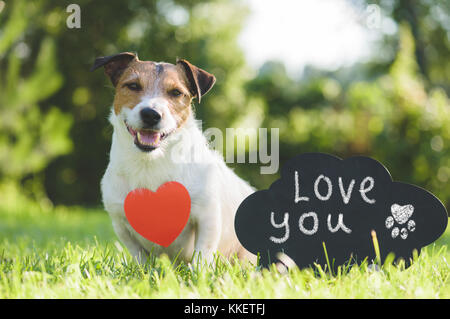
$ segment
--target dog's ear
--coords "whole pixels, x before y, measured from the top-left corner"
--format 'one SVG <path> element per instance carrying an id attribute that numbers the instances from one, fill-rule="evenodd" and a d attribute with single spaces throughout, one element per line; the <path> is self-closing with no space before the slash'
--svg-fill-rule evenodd
<path id="1" fill-rule="evenodd" d="M 194 96 L 198 98 L 198 102 L 201 102 L 201 97 L 207 93 L 211 89 L 214 84 L 216 80 L 214 75 L 193 65 L 185 59 L 177 59 L 177 64 L 180 64 L 183 68 L 189 81 L 191 86 L 191 90 Z"/>
<path id="2" fill-rule="evenodd" d="M 118 80 L 119 80 L 120 76 L 127 67 L 130 62 L 138 59 L 137 55 L 133 53 L 129 52 L 123 52 L 118 54 L 109 56 L 101 57 L 97 57 L 94 63 L 90 70 L 91 72 L 104 65 L 105 70 L 105 74 L 109 77 L 113 85 L 116 86 Z"/>

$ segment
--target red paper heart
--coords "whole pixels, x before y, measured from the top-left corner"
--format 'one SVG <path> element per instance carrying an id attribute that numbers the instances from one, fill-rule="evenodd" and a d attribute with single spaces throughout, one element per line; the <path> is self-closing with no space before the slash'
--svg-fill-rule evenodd
<path id="1" fill-rule="evenodd" d="M 189 194 L 186 188 L 182 184 L 172 181 L 163 184 L 154 192 L 144 188 L 136 189 L 128 193 L 127 197 L 125 198 L 124 205 L 125 214 L 129 222 L 133 229 L 145 238 L 161 246 L 167 247 L 177 238 L 184 228 L 189 218 L 191 203 Z"/>

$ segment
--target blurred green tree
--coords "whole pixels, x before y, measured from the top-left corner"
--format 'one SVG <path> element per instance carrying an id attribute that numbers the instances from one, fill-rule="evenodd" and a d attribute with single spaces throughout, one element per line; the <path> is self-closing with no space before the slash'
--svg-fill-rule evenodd
<path id="1" fill-rule="evenodd" d="M 0 181 L 2 186 L 21 188 L 30 191 L 26 194 L 34 199 L 47 198 L 42 186 L 42 172 L 51 160 L 58 156 L 69 152 L 72 145 L 68 137 L 68 132 L 72 123 L 71 116 L 50 104 L 46 111 L 41 105 L 61 87 L 63 80 L 62 74 L 58 72 L 56 60 L 57 51 L 54 40 L 50 37 L 44 37 L 39 41 L 36 56 L 32 63 L 24 63 L 29 53 L 29 47 L 23 40 L 23 34 L 33 23 L 33 17 L 40 14 L 42 8 L 38 5 L 31 5 L 23 0 L 16 0 L 11 5 L 7 5 L 0 17 L 0 64 L 1 68 L 0 79 Z"/>
<path id="2" fill-rule="evenodd" d="M 450 2 L 439 0 L 380 0 L 376 1 L 358 0 L 347 0 L 352 3 L 362 7 L 375 3 L 379 5 L 381 9 L 382 19 L 389 18 L 393 20 L 397 25 L 404 24 L 409 25 L 415 44 L 414 55 L 420 72 L 426 81 L 426 85 L 430 83 L 435 86 L 438 85 L 444 88 L 449 95 L 450 93 L 450 59 Z M 399 32 L 385 34 L 381 49 L 385 52 L 396 52 L 397 46 L 399 42 Z M 383 61 L 377 61 L 383 64 L 390 64 L 393 60 L 388 58 Z M 383 54 L 384 58 L 389 55 Z M 390 57 L 394 58 L 394 54 Z"/>

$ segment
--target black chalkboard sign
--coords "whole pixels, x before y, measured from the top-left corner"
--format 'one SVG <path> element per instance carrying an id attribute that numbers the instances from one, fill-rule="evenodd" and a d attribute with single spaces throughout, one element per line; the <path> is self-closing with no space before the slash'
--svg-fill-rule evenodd
<path id="1" fill-rule="evenodd" d="M 260 254 L 261 265 L 266 266 L 277 261 L 277 254 L 281 252 L 287 255 L 301 268 L 308 267 L 315 263 L 325 266 L 328 259 L 333 268 L 352 261 L 358 263 L 367 258 L 370 262 L 376 259 L 373 237 L 376 233 L 382 263 L 391 251 L 397 259 L 403 258 L 408 266 L 415 249 L 419 254 L 421 248 L 433 242 L 440 237 L 447 227 L 448 219 L 446 209 L 434 195 L 427 191 L 414 185 L 393 181 L 387 169 L 376 160 L 362 156 L 352 157 L 345 160 L 324 153 L 306 153 L 293 158 L 285 164 L 281 172 L 281 178 L 273 183 L 268 190 L 257 191 L 246 198 L 238 208 L 235 219 L 235 230 L 239 240 L 246 249 L 253 253 Z"/>

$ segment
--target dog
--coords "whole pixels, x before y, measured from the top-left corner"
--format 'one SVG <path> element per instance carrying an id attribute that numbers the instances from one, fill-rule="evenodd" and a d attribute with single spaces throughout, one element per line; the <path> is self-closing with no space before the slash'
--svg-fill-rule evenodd
<path id="1" fill-rule="evenodd" d="M 113 127 L 112 141 L 108 165 L 101 182 L 102 201 L 111 218 L 114 230 L 120 240 L 137 260 L 144 263 L 150 254 L 167 254 L 171 259 L 177 255 L 187 262 L 193 261 L 193 257 L 212 263 L 216 255 L 231 259 L 235 256 L 254 262 L 256 256 L 247 251 L 239 242 L 234 231 L 234 219 L 237 208 L 246 197 L 255 191 L 250 184 L 238 177 L 225 163 L 221 155 L 208 147 L 208 142 L 195 119 L 192 104 L 194 98 L 198 101 L 212 88 L 216 80 L 215 76 L 183 59 L 177 59 L 176 64 L 140 60 L 136 54 L 129 52 L 123 52 L 115 55 L 97 58 L 90 71 L 102 67 L 116 89 L 111 113 L 109 119 Z M 180 182 L 188 190 L 191 200 L 191 210 L 187 224 L 175 241 L 166 248 L 158 245 L 144 238 L 131 227 L 124 213 L 124 200 L 129 192 L 138 188 L 146 188 L 153 191 L 168 181 Z"/>

